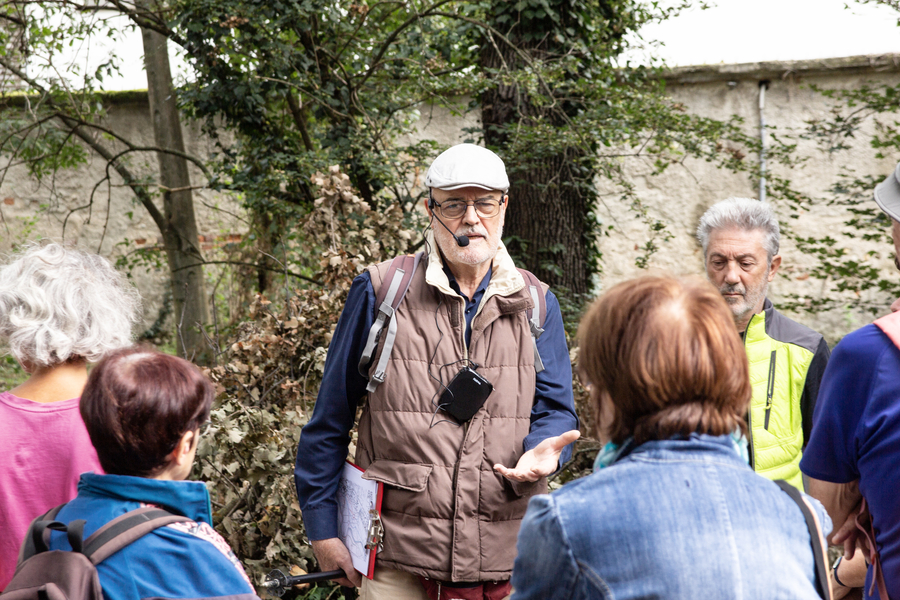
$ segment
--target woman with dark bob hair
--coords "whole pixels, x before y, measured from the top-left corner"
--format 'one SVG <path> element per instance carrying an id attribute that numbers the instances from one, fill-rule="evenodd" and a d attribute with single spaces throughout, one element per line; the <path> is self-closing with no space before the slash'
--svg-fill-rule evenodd
<path id="1" fill-rule="evenodd" d="M 99 362 L 91 372 L 80 402 L 81 414 L 105 474 L 84 473 L 80 478 L 77 496 L 62 508 L 55 520 L 67 523 L 84 518 L 84 539 L 120 515 L 144 506 L 155 506 L 193 520 L 166 525 L 147 534 L 98 564 L 97 569 L 105 600 L 138 600 L 148 598 L 198 598 L 227 597 L 231 600 L 252 600 L 257 597 L 244 571 L 225 540 L 212 529 L 210 499 L 204 483 L 185 480 L 190 473 L 202 425 L 207 422 L 214 393 L 212 384 L 188 361 L 147 349 L 129 348 L 114 352 Z M 64 532 L 52 532 L 50 550 L 71 549 Z"/>
<path id="2" fill-rule="evenodd" d="M 579 373 L 590 392 L 599 440 L 604 444 L 592 475 L 568 484 L 551 495 L 534 496 L 523 521 L 512 579 L 513 600 L 538 599 L 736 598 L 818 599 L 811 535 L 799 506 L 773 482 L 755 474 L 735 450 L 730 433 L 747 430 L 744 418 L 751 395 L 747 359 L 727 305 L 718 292 L 704 280 L 644 277 L 615 286 L 590 307 L 579 328 Z M 820 522 L 830 531 L 830 521 L 819 503 L 811 501 Z"/>

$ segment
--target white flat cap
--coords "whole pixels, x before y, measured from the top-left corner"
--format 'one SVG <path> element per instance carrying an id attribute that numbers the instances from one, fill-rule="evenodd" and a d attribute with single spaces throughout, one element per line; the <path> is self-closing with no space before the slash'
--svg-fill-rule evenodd
<path id="1" fill-rule="evenodd" d="M 506 192 L 509 188 L 509 182 L 503 161 L 493 152 L 483 147 L 472 144 L 459 144 L 448 149 L 442 153 L 433 161 L 426 174 L 425 183 L 427 187 L 445 190 L 454 190 L 466 187 L 477 187 L 489 190 L 499 190 Z"/>

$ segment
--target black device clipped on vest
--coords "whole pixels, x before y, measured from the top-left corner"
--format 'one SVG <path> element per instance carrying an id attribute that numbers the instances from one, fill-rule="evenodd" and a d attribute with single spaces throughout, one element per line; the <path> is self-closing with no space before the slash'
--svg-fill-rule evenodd
<path id="1" fill-rule="evenodd" d="M 471 419 L 483 405 L 493 390 L 493 386 L 488 380 L 467 365 L 459 371 L 441 394 L 439 407 L 451 415 L 459 422 L 465 422 Z"/>

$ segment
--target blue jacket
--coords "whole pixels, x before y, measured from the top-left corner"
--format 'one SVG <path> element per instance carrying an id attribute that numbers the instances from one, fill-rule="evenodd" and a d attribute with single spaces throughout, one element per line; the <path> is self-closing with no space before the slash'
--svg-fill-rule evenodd
<path id="1" fill-rule="evenodd" d="M 692 435 L 690 439 L 649 442 L 637 447 L 609 467 L 562 487 L 555 494 L 532 497 L 517 540 L 518 555 L 512 575 L 513 600 L 668 598 L 672 600 L 692 600 L 696 598 L 817 600 L 813 557 L 808 529 L 799 507 L 772 482 L 754 473 L 733 450 L 728 437 Z M 823 527 L 828 534 L 832 525 L 821 505 L 812 501 Z"/>
<path id="2" fill-rule="evenodd" d="M 144 536 L 99 564 L 97 568 L 105 600 L 140 600 L 150 598 L 185 599 L 227 597 L 231 600 L 257 600 L 257 596 L 228 545 L 211 527 L 211 512 L 208 493 L 204 483 L 193 481 L 166 481 L 127 476 L 86 473 L 80 477 L 77 497 L 68 503 L 57 516 L 57 520 L 66 523 L 78 519 L 86 519 L 85 538 L 114 518 L 146 504 L 154 505 L 195 520 L 196 524 L 178 523 L 162 527 Z M 72 549 L 63 533 L 53 532 L 50 549 Z"/>

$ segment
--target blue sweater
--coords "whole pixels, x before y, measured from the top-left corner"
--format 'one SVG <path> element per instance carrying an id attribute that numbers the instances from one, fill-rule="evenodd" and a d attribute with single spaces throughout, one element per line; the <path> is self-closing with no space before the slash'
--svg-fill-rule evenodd
<path id="1" fill-rule="evenodd" d="M 211 512 L 208 493 L 204 483 L 193 481 L 166 481 L 127 476 L 86 473 L 80 477 L 77 496 L 62 509 L 56 519 L 65 523 L 78 519 L 86 519 L 85 538 L 114 518 L 144 505 L 155 505 L 193 520 L 197 523 L 178 523 L 156 529 L 103 561 L 97 567 L 105 600 L 139 600 L 151 598 L 187 599 L 221 597 L 229 596 L 229 600 L 258 600 L 255 593 L 238 561 L 226 543 L 211 527 Z M 64 533 L 52 532 L 50 550 L 71 549 Z"/>

